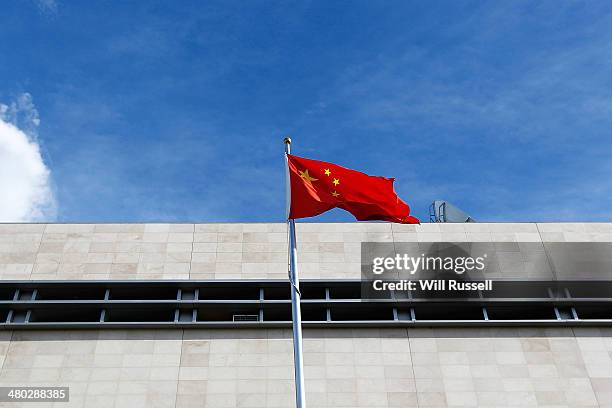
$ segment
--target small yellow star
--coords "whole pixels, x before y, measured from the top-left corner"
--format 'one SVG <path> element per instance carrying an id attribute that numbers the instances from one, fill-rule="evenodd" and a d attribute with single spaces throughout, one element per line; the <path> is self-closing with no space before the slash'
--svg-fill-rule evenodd
<path id="1" fill-rule="evenodd" d="M 330 176 L 331 172 L 330 169 L 325 169 L 324 171 L 325 175 Z"/>
<path id="2" fill-rule="evenodd" d="M 339 197 L 340 194 L 335 191 L 334 190 L 331 194 L 333 195 L 331 196 L 338 197 Z"/>
<path id="3" fill-rule="evenodd" d="M 340 184 L 340 180 L 336 178 L 334 178 L 332 183 L 336 186 Z"/>
<path id="4" fill-rule="evenodd" d="M 303 171 L 299 171 L 301 177 L 305 180 L 310 183 L 313 181 L 317 181 L 318 179 L 311 177 L 308 172 L 308 169 L 307 169 Z"/>

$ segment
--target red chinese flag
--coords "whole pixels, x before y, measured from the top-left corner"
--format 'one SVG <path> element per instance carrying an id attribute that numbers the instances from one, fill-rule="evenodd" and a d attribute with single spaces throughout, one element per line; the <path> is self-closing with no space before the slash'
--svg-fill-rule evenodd
<path id="1" fill-rule="evenodd" d="M 369 175 L 330 163 L 307 159 L 292 155 L 287 155 L 290 181 L 291 207 L 289 217 L 295 219 L 315 216 L 334 208 L 341 208 L 353 214 L 358 221 L 379 220 L 408 224 L 420 224 L 419 220 L 409 215 L 410 209 L 408 205 L 398 197 L 393 188 L 394 179 Z"/>

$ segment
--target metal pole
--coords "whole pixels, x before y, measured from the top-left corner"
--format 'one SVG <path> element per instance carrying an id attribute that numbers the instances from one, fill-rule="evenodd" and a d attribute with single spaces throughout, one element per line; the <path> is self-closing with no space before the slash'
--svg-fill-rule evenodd
<path id="1" fill-rule="evenodd" d="M 296 242 L 295 223 L 294 219 L 289 219 L 290 199 L 290 185 L 287 153 L 290 154 L 290 149 L 291 139 L 287 136 L 284 140 L 285 146 L 285 157 L 287 169 L 287 219 L 289 235 L 289 278 L 291 286 L 292 319 L 293 333 L 294 359 L 296 406 L 298 408 L 306 408 L 303 361 L 302 335 L 301 314 L 300 308 L 301 294 L 299 290 L 299 278 L 297 266 L 297 251 Z"/>

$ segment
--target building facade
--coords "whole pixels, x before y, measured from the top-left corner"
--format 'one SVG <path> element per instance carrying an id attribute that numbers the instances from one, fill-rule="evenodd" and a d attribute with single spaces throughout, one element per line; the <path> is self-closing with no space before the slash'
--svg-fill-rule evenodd
<path id="1" fill-rule="evenodd" d="M 286 224 L 0 224 L 0 268 L 3 328 L 0 332 L 0 386 L 69 386 L 71 401 L 50 403 L 0 403 L 0 406 L 115 407 L 294 407 L 292 339 L 283 284 L 287 279 L 287 237 Z M 496 407 L 509 406 L 585 407 L 612 406 L 612 330 L 602 316 L 607 310 L 603 305 L 590 322 L 561 318 L 511 324 L 497 324 L 495 319 L 455 325 L 442 318 L 437 321 L 398 318 L 397 306 L 363 319 L 354 316 L 361 306 L 345 282 L 358 282 L 362 273 L 361 246 L 363 242 L 399 243 L 416 242 L 612 242 L 612 223 L 488 223 L 401 225 L 384 223 L 297 224 L 299 271 L 308 291 L 315 293 L 305 309 L 304 350 L 308 407 Z M 521 278 L 521 271 L 514 266 L 503 279 Z M 421 302 L 420 309 L 426 310 L 428 302 Z"/>

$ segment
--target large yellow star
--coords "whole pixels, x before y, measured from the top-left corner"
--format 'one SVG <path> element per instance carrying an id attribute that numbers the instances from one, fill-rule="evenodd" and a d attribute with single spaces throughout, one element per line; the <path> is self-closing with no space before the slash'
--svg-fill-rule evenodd
<path id="1" fill-rule="evenodd" d="M 330 176 L 331 172 L 329 168 L 328 168 L 324 170 L 325 175 Z"/>
<path id="2" fill-rule="evenodd" d="M 334 178 L 332 182 L 335 186 L 339 185 L 340 184 L 340 180 L 338 178 Z"/>
<path id="3" fill-rule="evenodd" d="M 308 172 L 308 169 L 307 169 L 303 171 L 299 171 L 301 177 L 306 181 L 310 183 L 312 183 L 312 181 L 317 181 L 318 179 L 311 177 Z"/>

